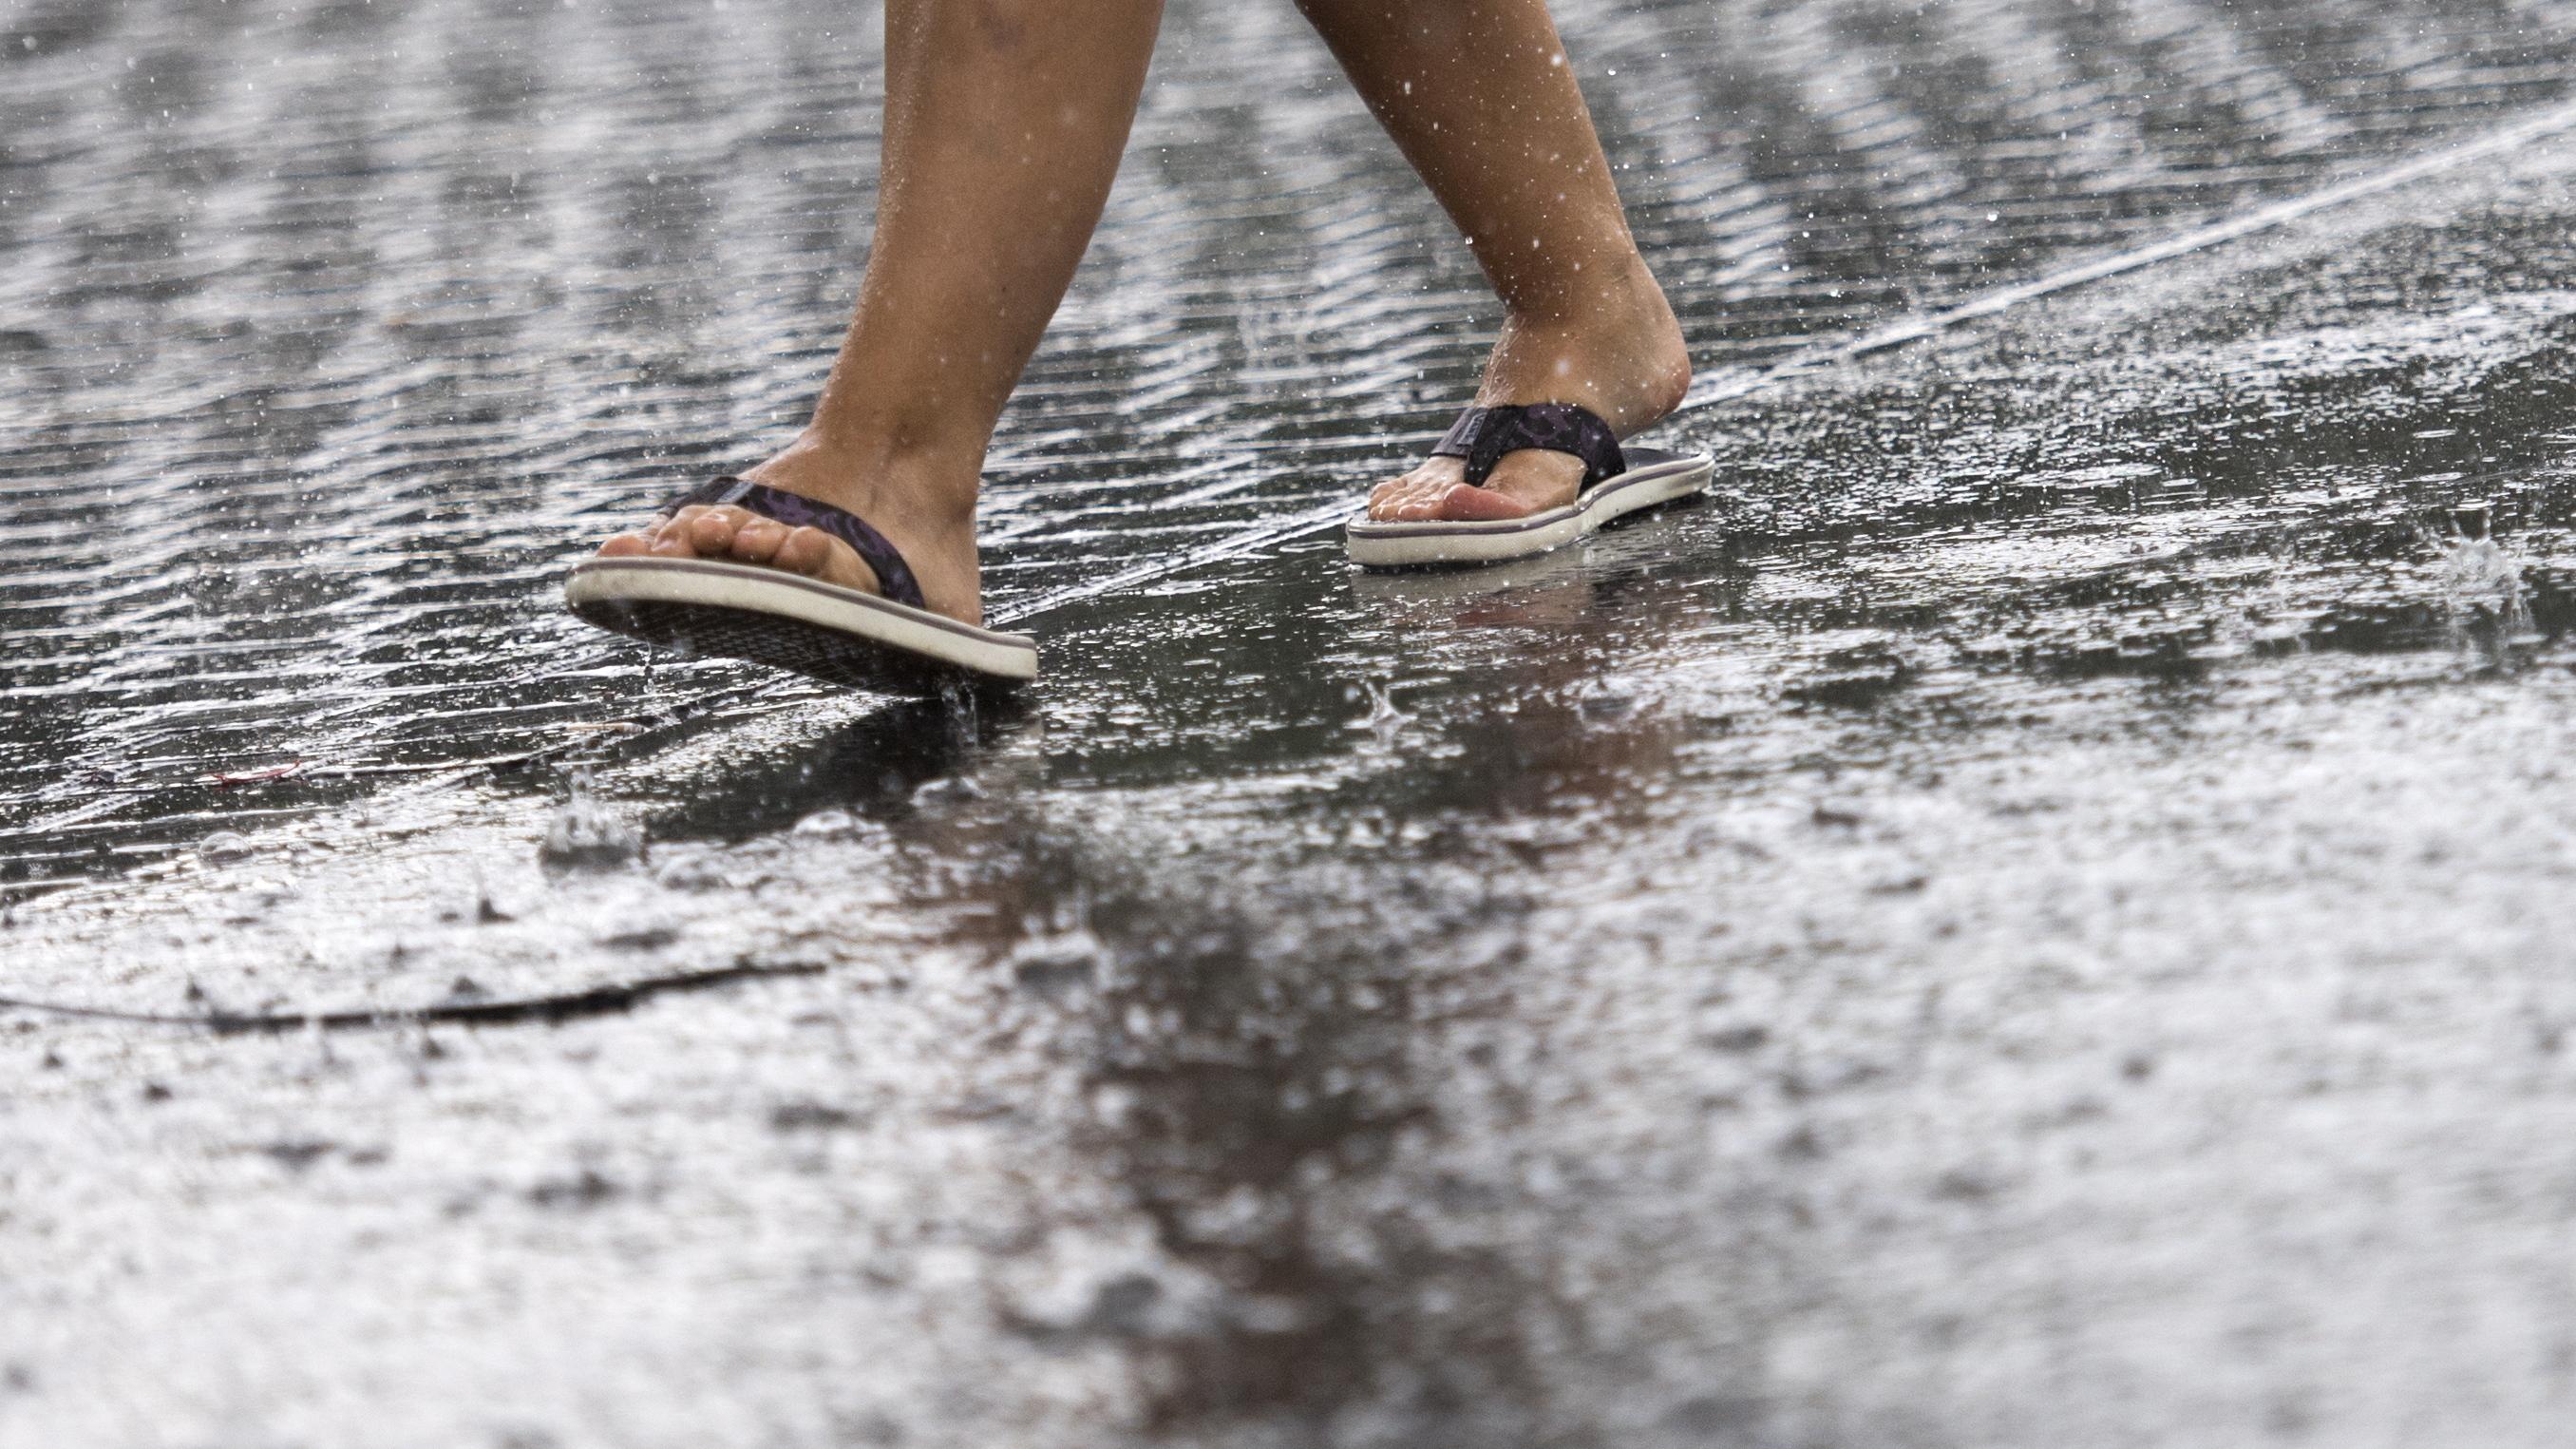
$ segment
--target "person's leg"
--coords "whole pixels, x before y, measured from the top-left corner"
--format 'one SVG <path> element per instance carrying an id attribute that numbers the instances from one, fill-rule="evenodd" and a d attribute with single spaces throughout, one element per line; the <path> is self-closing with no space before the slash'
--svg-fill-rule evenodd
<path id="1" fill-rule="evenodd" d="M 1482 405 L 1560 401 L 1587 406 L 1624 437 L 1678 407 L 1690 377 L 1679 327 L 1628 232 L 1605 158 L 1544 0 L 1298 0 L 1363 97 L 1460 228 L 1508 311 L 1477 400 Z M 1508 456 L 1482 488 L 1464 485 L 1461 460 L 1437 458 L 1375 490 L 1369 503 L 1372 518 L 1509 518 L 1572 501 L 1583 464 L 1562 454 L 1526 452 Z"/>
<path id="2" fill-rule="evenodd" d="M 1105 203 L 1141 92 L 1163 0 L 887 0 L 887 94 L 877 224 L 854 318 L 811 421 L 795 442 L 745 476 L 847 509 L 870 521 L 906 556 L 932 609 L 972 623 L 981 618 L 973 516 L 984 454 L 1000 411 L 1062 297 Z M 690 508 L 644 532 L 609 539 L 602 555 L 700 556 L 766 564 L 873 591 L 874 575 L 843 543 L 813 528 L 791 529 L 733 507 Z"/>

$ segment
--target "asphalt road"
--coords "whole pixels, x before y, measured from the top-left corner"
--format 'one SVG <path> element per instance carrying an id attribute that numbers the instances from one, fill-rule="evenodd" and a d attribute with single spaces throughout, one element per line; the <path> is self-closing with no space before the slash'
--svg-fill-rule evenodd
<path id="1" fill-rule="evenodd" d="M 815 0 L 623 0 L 618 4 L 317 0 L 0 0 L 0 700 L 0 898 L 161 859 L 211 833 L 333 809 L 394 784 L 558 754 L 641 712 L 631 654 L 563 616 L 551 592 L 570 561 L 693 478 L 763 457 L 804 414 L 850 302 L 872 215 L 880 55 L 874 11 Z M 1675 299 L 1708 386 L 1723 392 L 1808 341 L 1866 331 L 2290 195 L 2565 100 L 2576 69 L 2576 12 L 2557 0 L 2241 0 L 1941 0 L 1569 0 L 1558 8 L 1638 228 Z M 1451 416 L 1497 319 L 1467 257 L 1285 0 L 1175 3 L 1127 166 L 1087 265 L 990 457 L 985 572 L 1000 613 L 1258 539 L 1282 519 L 1329 508 Z M 768 687 L 747 670 L 667 671 L 661 706 L 735 704 Z"/>
<path id="2" fill-rule="evenodd" d="M 577 801 L 551 764 L 371 790 L 18 904 L 0 938 L 1 1443 L 75 1446 L 618 1445 L 1795 1446 L 2556 1446 L 2576 1404 L 2576 946 L 2576 643 L 2569 634 L 2576 541 L 2576 141 L 2541 139 L 2238 240 L 2006 307 L 1901 348 L 1797 369 L 1686 414 L 1671 434 L 1719 452 L 1722 496 L 1531 565 L 1431 579 L 1353 576 L 1328 531 L 1253 540 L 1030 612 L 1050 678 L 1023 708 L 973 717 L 660 678 L 589 744 Z"/>

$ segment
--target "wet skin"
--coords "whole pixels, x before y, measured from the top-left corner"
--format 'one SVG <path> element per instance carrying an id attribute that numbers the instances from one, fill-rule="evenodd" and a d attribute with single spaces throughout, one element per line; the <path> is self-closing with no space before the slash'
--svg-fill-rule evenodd
<path id="1" fill-rule="evenodd" d="M 598 551 L 600 557 L 648 557 L 713 559 L 765 566 L 870 593 L 880 592 L 876 574 L 845 542 L 811 526 L 792 527 L 733 505 L 712 506 L 690 505 L 651 523 L 643 531 L 612 536 Z M 951 609 L 944 612 L 972 620 L 977 614 Z"/>
<path id="2" fill-rule="evenodd" d="M 851 511 L 875 526 L 906 557 L 932 610 L 971 623 L 982 618 L 973 518 L 983 456 L 1000 412 L 1062 298 L 1102 211 L 1136 107 L 1160 16 L 1160 0 L 894 0 L 886 9 L 888 91 L 878 223 L 852 323 L 810 424 L 790 446 L 743 476 Z M 1504 306 L 1505 323 L 1475 401 L 1483 405 L 1571 402 L 1593 410 L 1624 438 L 1678 407 L 1690 376 L 1678 323 L 1634 243 L 1580 91 L 1543 0 L 1436 0 L 1395 8 L 1376 0 L 1302 0 L 1301 7 L 1413 167 L 1456 222 Z M 604 543 L 601 557 L 713 558 L 770 567 L 874 593 L 875 573 L 838 539 L 730 507 L 692 507 Z M 1369 516 L 1392 521 L 1512 519 L 1573 501 L 1584 465 L 1566 454 L 1509 454 L 1480 487 L 1466 484 L 1460 459 L 1431 459 L 1370 493 Z"/>
<path id="3" fill-rule="evenodd" d="M 1666 416 L 1678 405 L 1691 377 L 1678 326 L 1640 260 L 1632 280 L 1604 287 L 1598 318 L 1567 323 L 1509 321 L 1486 370 L 1478 405 L 1568 400 L 1588 407 L 1624 438 Z M 771 567 L 873 594 L 879 587 L 875 573 L 846 543 L 814 527 L 786 525 L 737 507 L 691 505 L 640 530 L 611 537 L 598 551 L 602 557 L 708 558 Z M 1507 520 L 1572 503 L 1585 467 L 1571 455 L 1532 450 L 1506 455 L 1482 486 L 1464 482 L 1464 460 L 1437 456 L 1372 490 L 1367 515 L 1384 521 Z M 880 488 L 878 506 L 853 508 L 887 534 L 912 565 L 932 609 L 969 622 L 981 621 L 972 515 L 949 523 L 914 520 L 902 490 Z M 832 465 L 808 442 L 751 472 L 757 480 L 832 502 L 848 499 L 853 490 L 831 477 Z"/>
<path id="4" fill-rule="evenodd" d="M 1478 406 L 1557 401 L 1578 403 L 1600 416 L 1624 439 L 1677 408 L 1691 377 L 1678 323 L 1640 258 L 1632 258 L 1623 275 L 1599 288 L 1593 308 L 1561 320 L 1514 318 L 1507 322 L 1477 393 Z M 1582 461 L 1568 454 L 1530 450 L 1505 455 L 1482 486 L 1465 482 L 1463 459 L 1437 456 L 1372 490 L 1367 516 L 1379 521 L 1508 520 L 1572 503 L 1585 470 Z"/>

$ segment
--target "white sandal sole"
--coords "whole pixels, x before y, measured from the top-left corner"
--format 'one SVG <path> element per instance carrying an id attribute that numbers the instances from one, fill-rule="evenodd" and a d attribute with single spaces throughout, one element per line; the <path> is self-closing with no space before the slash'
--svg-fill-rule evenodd
<path id="1" fill-rule="evenodd" d="M 700 559 L 620 558 L 589 560 L 575 567 L 565 587 L 565 602 L 579 617 L 601 627 L 690 655 L 745 658 L 839 684 L 919 695 L 956 685 L 991 686 L 1025 683 L 1038 675 L 1037 646 L 1029 636 L 982 629 L 866 593 L 753 565 Z"/>
<path id="2" fill-rule="evenodd" d="M 1380 569 L 1497 563 L 1544 553 L 1587 536 L 1619 517 L 1706 491 L 1714 477 L 1713 459 L 1706 453 L 1681 454 L 1637 447 L 1629 450 L 1630 470 L 1580 493 L 1574 503 L 1519 519 L 1487 521 L 1377 522 L 1357 515 L 1345 526 L 1349 558 L 1363 568 Z"/>

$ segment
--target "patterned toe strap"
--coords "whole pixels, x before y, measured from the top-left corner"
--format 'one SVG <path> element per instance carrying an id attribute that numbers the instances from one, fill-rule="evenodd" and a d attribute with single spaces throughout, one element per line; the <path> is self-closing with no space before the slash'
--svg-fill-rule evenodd
<path id="1" fill-rule="evenodd" d="M 1612 430 L 1600 417 L 1579 405 L 1551 402 L 1466 409 L 1432 451 L 1432 455 L 1466 459 L 1465 482 L 1482 486 L 1500 460 L 1511 452 L 1534 449 L 1567 453 L 1586 464 L 1585 488 L 1625 472 L 1628 465 Z"/>
<path id="2" fill-rule="evenodd" d="M 667 503 L 662 511 L 668 516 L 686 506 L 736 506 L 787 525 L 815 527 L 846 542 L 875 573 L 884 599 L 915 608 L 925 607 L 923 595 L 914 574 L 898 550 L 883 535 L 859 517 L 840 508 L 776 488 L 726 475 L 703 483 Z"/>

